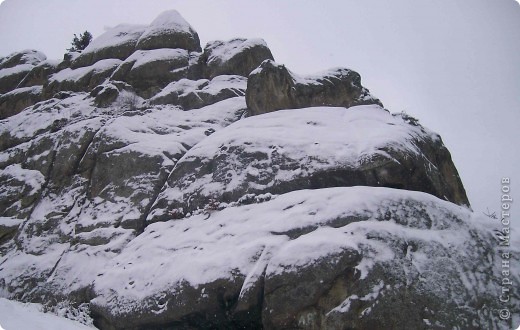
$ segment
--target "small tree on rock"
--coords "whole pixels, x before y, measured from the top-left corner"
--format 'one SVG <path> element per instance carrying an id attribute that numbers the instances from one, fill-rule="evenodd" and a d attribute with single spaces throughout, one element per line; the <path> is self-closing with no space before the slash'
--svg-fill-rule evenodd
<path id="1" fill-rule="evenodd" d="M 72 52 L 80 52 L 84 50 L 92 40 L 92 35 L 90 32 L 86 31 L 85 32 L 79 35 L 79 38 L 75 33 L 74 36 L 73 40 L 71 43 L 72 47 L 67 49 L 67 51 Z"/>

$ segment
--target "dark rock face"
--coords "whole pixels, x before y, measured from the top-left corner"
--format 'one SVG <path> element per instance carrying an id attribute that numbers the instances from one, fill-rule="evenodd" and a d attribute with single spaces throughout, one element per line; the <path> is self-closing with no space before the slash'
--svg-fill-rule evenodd
<path id="1" fill-rule="evenodd" d="M 16 89 L 0 96 L 0 119 L 4 119 L 20 112 L 27 107 L 35 104 L 41 100 L 42 86 L 32 86 L 34 87 L 20 88 Z"/>
<path id="2" fill-rule="evenodd" d="M 153 50 L 139 50 L 135 52 L 120 65 L 114 72 L 111 79 L 126 82 L 133 86 L 139 94 L 145 97 L 149 97 L 157 93 L 171 81 L 176 81 L 187 76 L 187 72 L 189 63 L 189 56 L 188 51 L 181 49 L 157 49 Z"/>
<path id="3" fill-rule="evenodd" d="M 349 107 L 357 105 L 377 104 L 382 106 L 381 101 L 369 94 L 368 90 L 361 85 L 361 79 L 359 74 L 349 69 L 337 69 L 314 76 L 300 77 L 292 73 L 283 66 L 270 61 L 264 61 L 249 77 L 246 98 L 247 103 L 252 115 L 256 115 L 282 109 L 291 109 L 318 106 L 332 106 Z"/>
<path id="4" fill-rule="evenodd" d="M 158 16 L 144 32 L 137 42 L 136 49 L 143 50 L 147 50 L 163 48 L 178 48 L 190 51 L 199 51 L 201 50 L 199 37 L 195 30 L 184 19 L 177 11 L 173 10 L 164 12 Z"/>
<path id="5" fill-rule="evenodd" d="M 47 83 L 50 76 L 58 71 L 58 64 L 50 61 L 45 61 L 40 63 L 34 67 L 32 69 L 24 78 L 20 83 L 18 87 L 23 87 L 42 86 Z"/>
<path id="6" fill-rule="evenodd" d="M 232 203 L 249 194 L 279 194 L 302 189 L 317 189 L 340 186 L 378 186 L 426 192 L 460 205 L 469 205 L 464 189 L 450 155 L 439 136 L 398 116 L 393 116 L 378 106 L 363 106 L 349 109 L 333 108 L 310 108 L 293 111 L 287 110 L 258 117 L 248 118 L 206 139 L 187 153 L 178 164 L 168 180 L 168 184 L 160 195 L 151 213 L 150 221 L 168 220 L 171 211 L 181 209 L 186 213 L 205 208 L 212 202 Z M 354 145 L 364 145 L 358 150 Z M 280 130 L 280 123 L 285 123 Z"/>
<path id="7" fill-rule="evenodd" d="M 260 39 L 248 39 L 238 38 L 227 41 L 213 41 L 208 43 L 205 47 L 201 60 L 204 64 L 204 76 L 209 79 L 219 75 L 240 75 L 246 77 L 265 60 L 274 60 L 270 50 L 264 40 Z"/>

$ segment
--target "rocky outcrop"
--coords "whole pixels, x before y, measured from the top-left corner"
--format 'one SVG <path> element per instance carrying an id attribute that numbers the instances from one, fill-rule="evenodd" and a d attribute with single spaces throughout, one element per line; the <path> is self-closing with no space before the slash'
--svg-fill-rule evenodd
<path id="1" fill-rule="evenodd" d="M 204 77 L 211 79 L 219 75 L 240 75 L 246 77 L 266 59 L 274 60 L 270 50 L 263 39 L 249 39 L 237 38 L 227 41 L 221 41 L 219 40 L 210 42 L 204 47 L 204 52 L 199 60 L 203 63 Z"/>
<path id="2" fill-rule="evenodd" d="M 106 81 L 122 62 L 116 59 L 107 59 L 97 62 L 91 66 L 74 69 L 69 68 L 62 70 L 50 77 L 48 84 L 45 87 L 43 93 L 45 98 L 51 98 L 57 93 L 61 91 L 85 92 L 89 91 Z"/>
<path id="3" fill-rule="evenodd" d="M 70 95 L 70 92 L 89 92 L 98 106 L 106 108 L 114 103 L 123 89 L 144 98 L 150 100 L 149 104 L 173 104 L 181 106 L 186 110 L 200 108 L 231 97 L 241 96 L 245 94 L 247 77 L 251 71 L 266 59 L 273 59 L 272 54 L 263 39 L 234 39 L 227 41 L 214 41 L 209 43 L 201 53 L 199 38 L 194 29 L 175 11 L 169 11 L 162 14 L 148 26 L 128 25 L 123 24 L 110 29 L 92 41 L 84 51 L 66 53 L 61 63 L 46 61 L 44 55 L 34 51 L 14 54 L 3 60 L 5 68 L 0 70 L 0 85 L 6 94 L 1 101 L 0 108 L 3 118 L 13 115 L 41 100 Z M 36 95 L 37 88 L 27 89 L 34 86 L 42 86 L 40 95 Z M 229 76 L 241 76 L 241 78 L 225 78 Z M 26 89 L 14 91 L 17 87 Z M 122 83 L 127 85 L 122 89 Z M 182 86 L 188 84 L 187 88 Z"/>
<path id="4" fill-rule="evenodd" d="M 42 53 L 36 50 L 25 50 L 13 53 L 7 56 L 0 59 L 0 69 L 12 68 L 21 65 L 30 65 L 34 66 L 45 60 L 46 60 L 46 56 Z"/>
<path id="5" fill-rule="evenodd" d="M 0 93 L 6 93 L 15 89 L 19 86 L 20 83 L 35 66 L 46 59 L 44 54 L 35 50 L 26 50 L 24 51 L 14 53 L 4 58 L 0 58 Z"/>
<path id="6" fill-rule="evenodd" d="M 172 211 L 180 209 L 184 213 L 207 208 L 209 203 L 232 203 L 249 194 L 279 194 L 302 189 L 317 189 L 340 186 L 378 186 L 426 192 L 460 205 L 469 205 L 464 189 L 449 153 L 442 143 L 439 136 L 399 116 L 393 116 L 378 106 L 360 106 L 349 109 L 339 108 L 310 108 L 293 111 L 287 110 L 245 119 L 206 139 L 192 149 L 179 161 L 151 212 L 149 221 L 168 220 Z"/>
<path id="7" fill-rule="evenodd" d="M 109 269 L 95 279 L 92 307 L 101 328 L 240 328 L 299 329 L 390 328 L 413 329 L 428 328 L 428 324 L 470 326 L 489 322 L 498 326 L 501 322 L 491 311 L 498 303 L 493 293 L 476 293 L 475 287 L 495 286 L 496 267 L 478 262 L 482 255 L 498 260 L 499 256 L 494 252 L 492 233 L 482 233 L 475 224 L 476 218 L 466 209 L 423 193 L 385 188 L 351 187 L 299 191 L 285 194 L 265 203 L 231 207 L 193 216 L 184 220 L 152 224 L 111 262 Z"/>
<path id="8" fill-rule="evenodd" d="M 44 180 L 43 174 L 36 170 L 30 170 L 22 168 L 20 164 L 13 164 L 6 167 L 0 173 L 0 180 L 3 184 L 0 188 L 0 217 L 5 217 L 26 218 L 30 210 L 29 208 L 35 201 L 41 191 Z"/>
<path id="9" fill-rule="evenodd" d="M 123 24 L 110 29 L 103 34 L 96 38 L 76 57 L 71 62 L 71 68 L 74 69 L 81 67 L 90 66 L 101 60 L 108 59 L 115 59 L 124 60 L 128 57 L 135 51 L 135 47 L 139 39 L 144 32 L 146 28 L 145 26 Z"/>
<path id="10" fill-rule="evenodd" d="M 41 86 L 45 85 L 48 81 L 49 77 L 58 71 L 58 67 L 59 63 L 52 61 L 44 61 L 32 68 L 32 69 L 24 78 L 19 84 L 19 87 L 24 87 Z"/>
<path id="11" fill-rule="evenodd" d="M 514 322 L 502 322 L 497 314 L 501 259 L 495 240 L 495 224 L 472 212 L 458 173 L 441 138 L 405 114 L 391 114 L 362 86 L 357 72 L 339 68 L 311 77 L 298 77 L 274 62 L 264 41 L 257 39 L 210 42 L 201 52 L 196 32 L 174 11 L 163 14 L 148 27 L 118 26 L 99 37 L 82 53 L 68 53 L 58 65 L 31 51 L 0 60 L 0 72 L 26 72 L 5 86 L 7 92 L 0 96 L 0 113 L 9 118 L 0 121 L 0 293 L 5 298 L 45 304 L 49 309 L 66 308 L 68 314 L 89 310 L 99 329 L 336 329 L 511 328 Z M 518 243 L 511 234 L 510 278 L 513 287 L 520 285 Z M 514 316 L 520 313 L 519 293 L 511 289 L 509 309 Z"/>
<path id="12" fill-rule="evenodd" d="M 149 100 L 150 104 L 156 105 L 163 104 L 177 104 L 185 110 L 189 110 L 201 108 L 208 105 L 213 104 L 222 100 L 238 96 L 244 96 L 246 91 L 247 79 L 240 76 L 233 76 L 224 75 L 218 76 L 211 80 L 201 79 L 196 81 L 184 79 L 171 83 L 159 93 Z"/>
<path id="13" fill-rule="evenodd" d="M 348 69 L 335 69 L 312 76 L 303 77 L 295 75 L 283 66 L 277 64 L 272 61 L 266 60 L 255 70 L 249 75 L 246 100 L 252 115 L 266 113 L 282 109 L 291 109 L 318 106 L 332 106 L 349 107 L 357 105 L 377 104 L 382 105 L 378 99 L 369 94 L 368 90 L 361 85 L 361 79 L 358 73 Z"/>
<path id="14" fill-rule="evenodd" d="M 201 50 L 199 37 L 197 33 L 185 19 L 175 10 L 170 10 L 159 15 L 142 34 L 136 44 L 136 49 L 141 50 L 147 50 L 165 48 L 174 48 L 184 49 L 190 51 L 199 51 Z"/>
<path id="15" fill-rule="evenodd" d="M 4 119 L 20 112 L 24 109 L 41 101 L 42 86 L 31 86 L 33 87 L 18 88 L 14 90 L 0 96 L 0 119 Z"/>
<path id="16" fill-rule="evenodd" d="M 129 241 L 143 230 L 150 205 L 178 159 L 197 142 L 241 117 L 246 109 L 243 97 L 229 99 L 192 112 L 185 112 L 173 106 L 166 106 L 145 110 L 140 109 L 124 115 L 115 108 L 96 109 L 87 94 L 75 94 L 63 100 L 55 99 L 40 103 L 0 124 L 2 147 L 0 166 L 2 216 L 23 218 L 24 225 L 5 246 L 9 252 L 3 255 L 2 281 L 1 286 L 9 291 L 12 298 L 35 301 L 69 299 L 74 302 L 86 301 L 92 280 L 97 276 L 99 269 L 81 270 L 77 268 L 79 260 L 86 265 L 101 261 L 100 256 L 106 262 L 120 251 Z"/>
<path id="17" fill-rule="evenodd" d="M 189 60 L 189 54 L 187 50 L 181 49 L 157 49 L 153 50 L 139 50 L 135 52 L 122 63 L 118 67 L 111 76 L 111 80 L 123 81 L 128 83 L 134 87 L 141 95 L 147 98 L 154 95 L 171 82 L 179 80 L 187 76 Z"/>
<path id="18" fill-rule="evenodd" d="M 114 105 L 114 101 L 115 102 L 125 96 L 125 92 L 128 99 L 126 103 L 131 103 L 132 107 L 136 107 L 137 105 L 138 97 L 135 93 L 135 91 L 132 86 L 124 82 L 118 81 L 111 81 L 104 84 L 98 86 L 91 91 L 90 96 L 94 98 L 94 103 L 97 107 L 104 108 Z M 120 106 L 125 104 L 115 105 Z"/>

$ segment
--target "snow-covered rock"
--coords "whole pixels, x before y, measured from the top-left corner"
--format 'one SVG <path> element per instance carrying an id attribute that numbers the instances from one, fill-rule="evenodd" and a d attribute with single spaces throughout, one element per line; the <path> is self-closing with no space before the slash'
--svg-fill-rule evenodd
<path id="1" fill-rule="evenodd" d="M 0 94 L 0 119 L 4 119 L 18 113 L 27 107 L 33 105 L 41 100 L 41 96 L 43 88 L 42 86 L 33 86 L 27 87 L 18 88 L 4 94 Z"/>
<path id="2" fill-rule="evenodd" d="M 134 52 L 136 44 L 138 40 L 144 32 L 146 28 L 146 26 L 122 24 L 108 30 L 104 33 L 95 39 L 76 57 L 72 60 L 71 65 L 72 69 L 80 67 L 88 66 L 92 65 L 98 61 L 105 59 L 115 59 L 124 60 Z"/>
<path id="3" fill-rule="evenodd" d="M 0 59 L 0 69 L 4 69 L 26 64 L 34 66 L 47 59 L 46 58 L 45 54 L 36 50 L 24 50 L 22 51 L 13 53 L 7 56 Z"/>
<path id="4" fill-rule="evenodd" d="M 201 59 L 204 63 L 204 76 L 210 79 L 219 75 L 240 75 L 246 77 L 266 59 L 274 60 L 271 52 L 266 43 L 263 39 L 250 39 L 236 38 L 228 41 L 222 41 L 218 40 L 209 42 L 205 47 Z"/>
<path id="5" fill-rule="evenodd" d="M 97 62 L 91 66 L 82 67 L 75 69 L 67 68 L 60 71 L 51 76 L 48 83 L 45 87 L 44 92 L 44 97 L 49 98 L 54 96 L 54 94 L 60 91 L 72 91 L 76 92 L 85 91 L 89 91 L 106 80 L 123 61 L 116 59 L 105 59 Z"/>
<path id="6" fill-rule="evenodd" d="M 468 200 L 449 153 L 438 136 L 420 126 L 411 124 L 400 116 L 393 116 L 380 106 L 354 106 L 350 109 L 321 107 L 282 111 L 246 118 L 205 139 L 190 150 L 177 164 L 151 212 L 149 221 L 168 220 L 172 210 L 181 209 L 186 213 L 205 208 L 211 202 L 235 202 L 247 194 L 281 193 L 302 189 L 315 189 L 337 186 L 382 186 L 427 192 L 458 204 L 469 205 Z"/>
<path id="7" fill-rule="evenodd" d="M 197 33 L 185 19 L 175 10 L 169 10 L 160 14 L 146 29 L 139 39 L 136 46 L 137 49 L 145 50 L 165 48 L 178 48 L 190 51 L 199 51 L 201 50 L 199 37 Z"/>
<path id="8" fill-rule="evenodd" d="M 317 106 L 334 106 L 349 107 L 357 105 L 377 104 L 382 106 L 381 102 L 369 93 L 369 90 L 361 85 L 361 77 L 357 72 L 343 68 L 331 69 L 321 73 L 309 76 L 299 76 L 288 70 L 284 65 L 280 65 L 270 60 L 266 60 L 249 75 L 246 99 L 248 106 L 251 110 L 251 114 L 255 115 L 283 109 L 293 109 Z"/>
<path id="9" fill-rule="evenodd" d="M 93 328 L 80 323 L 76 321 L 69 320 L 54 314 L 44 312 L 44 308 L 41 304 L 21 303 L 0 298 L 0 329 L 10 330 L 15 329 L 46 330 L 92 330 Z"/>
<path id="10" fill-rule="evenodd" d="M 467 209 L 420 192 L 370 187 L 351 187 L 298 191 L 281 195 L 268 202 L 210 211 L 180 220 L 153 224 L 124 248 L 94 281 L 95 298 L 92 306 L 105 328 L 153 327 L 162 328 L 185 325 L 194 328 L 232 328 L 236 324 L 247 328 L 264 327 L 274 329 L 301 328 L 307 329 L 382 328 L 391 325 L 397 328 L 423 328 L 425 320 L 433 324 L 468 327 L 491 323 L 498 327 L 501 321 L 490 313 L 498 303 L 495 294 L 499 268 L 494 265 L 500 258 L 494 250 L 493 226 L 489 219 L 488 229 Z M 483 264 L 479 260 L 482 255 L 495 261 Z"/>
<path id="11" fill-rule="evenodd" d="M 231 98 L 194 111 L 186 112 L 173 106 L 159 106 L 122 113 L 114 106 L 104 109 L 95 108 L 86 94 L 79 94 L 64 100 L 53 99 L 38 104 L 0 124 L 0 135 L 6 142 L 0 156 L 0 179 L 2 183 L 0 216 L 24 218 L 23 226 L 5 246 L 7 252 L 2 255 L 1 287 L 10 297 L 22 300 L 51 299 L 57 301 L 68 299 L 74 302 L 88 302 L 90 293 L 90 285 L 106 262 L 118 254 L 127 243 L 144 229 L 146 217 L 152 203 L 176 162 L 186 151 L 205 137 L 239 119 L 246 110 L 244 97 Z"/>
<path id="12" fill-rule="evenodd" d="M 0 94 L 7 93 L 19 87 L 27 87 L 25 86 L 19 86 L 22 81 L 31 71 L 35 66 L 44 61 L 45 61 L 46 57 L 43 53 L 35 50 L 26 50 L 13 53 L 4 58 L 0 58 Z M 17 111 L 8 111 L 9 113 L 13 114 Z"/>
<path id="13" fill-rule="evenodd" d="M 58 71 L 58 65 L 61 64 L 57 61 L 51 60 L 47 60 L 41 62 L 32 68 L 32 69 L 24 78 L 20 83 L 18 87 L 23 87 L 42 86 L 47 83 L 50 76 Z"/>
<path id="14" fill-rule="evenodd" d="M 150 104 L 175 104 L 180 106 L 185 110 L 197 109 L 220 101 L 229 98 L 239 96 L 245 96 L 247 81 L 245 77 L 233 75 L 223 75 L 213 78 L 212 80 L 202 79 L 196 81 L 187 79 L 183 79 L 173 82 L 168 85 L 159 93 L 150 99 Z"/>
<path id="15" fill-rule="evenodd" d="M 138 50 L 135 52 L 123 62 L 119 66 L 111 76 L 111 80 L 122 81 L 129 83 L 133 87 L 143 96 L 150 97 L 158 92 L 169 83 L 187 77 L 189 62 L 189 55 L 188 51 L 181 49 L 174 49 L 162 48 L 164 49 L 142 50 Z"/>
<path id="16" fill-rule="evenodd" d="M 261 38 L 211 42 L 201 53 L 197 34 L 176 11 L 164 12 L 149 27 L 118 26 L 97 38 L 81 53 L 68 53 L 60 64 L 46 61 L 37 51 L 0 59 L 0 79 L 14 77 L 0 101 L 11 97 L 19 108 L 41 100 L 0 122 L 0 297 L 43 304 L 44 308 L 74 318 L 90 315 L 100 329 L 197 328 L 342 329 L 507 328 L 520 322 L 519 292 L 509 291 L 512 322 L 501 322 L 496 313 L 501 280 L 502 243 L 495 242 L 496 224 L 472 213 L 457 171 L 440 137 L 405 114 L 389 114 L 361 83 L 357 72 L 339 68 L 314 76 L 300 77 L 271 61 L 271 53 Z M 510 242 L 510 284 L 515 288 L 520 285 L 518 234 L 501 232 L 502 242 Z M 0 324 L 4 326 L 1 309 L 9 307 L 0 300 Z"/>

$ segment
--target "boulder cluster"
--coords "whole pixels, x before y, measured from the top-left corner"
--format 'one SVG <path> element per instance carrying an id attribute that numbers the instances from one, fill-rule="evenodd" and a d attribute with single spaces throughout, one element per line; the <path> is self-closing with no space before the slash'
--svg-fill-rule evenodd
<path id="1" fill-rule="evenodd" d="M 502 320 L 498 314 L 502 274 L 493 223 L 473 213 L 452 158 L 439 135 L 421 126 L 417 120 L 405 114 L 392 114 L 362 85 L 359 73 L 342 67 L 311 76 L 299 76 L 276 62 L 264 39 L 237 39 L 210 42 L 202 49 L 198 34 L 176 10 L 161 13 L 149 26 L 118 25 L 97 38 L 81 53 L 68 53 L 61 62 L 50 61 L 39 51 L 25 50 L 0 59 L 0 297 L 43 304 L 50 310 L 66 310 L 70 318 L 85 312 L 99 329 L 348 329 L 509 328 L 518 319 Z M 511 290 L 509 307 L 512 313 L 520 312 L 518 291 Z M 510 280 L 518 288 L 520 271 L 515 268 Z"/>

